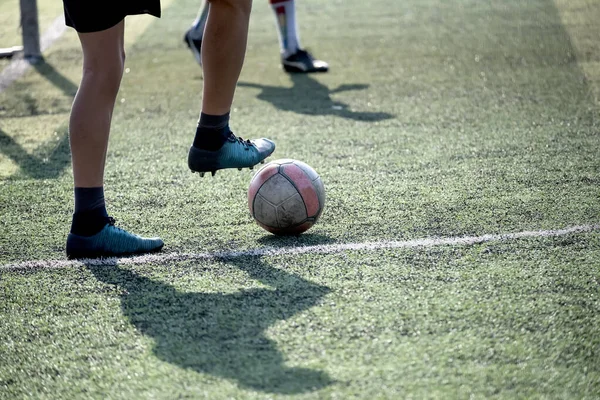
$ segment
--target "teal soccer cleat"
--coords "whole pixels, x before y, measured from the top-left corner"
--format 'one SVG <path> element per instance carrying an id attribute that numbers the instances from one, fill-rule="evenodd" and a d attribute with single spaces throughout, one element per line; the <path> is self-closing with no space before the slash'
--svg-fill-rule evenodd
<path id="1" fill-rule="evenodd" d="M 188 165 L 192 172 L 198 172 L 202 177 L 207 172 L 211 172 L 214 177 L 217 170 L 223 169 L 236 168 L 240 169 L 245 168 L 252 168 L 259 163 L 263 163 L 266 158 L 272 154 L 275 149 L 275 142 L 265 138 L 250 140 L 246 140 L 231 133 L 227 140 L 219 150 L 215 151 L 204 150 L 192 146 L 189 151 L 188 158 Z"/>
<path id="2" fill-rule="evenodd" d="M 67 238 L 66 251 L 68 259 L 81 258 L 91 258 L 121 256 L 160 251 L 165 243 L 159 238 L 144 238 L 126 231 L 115 226 L 115 219 L 108 217 L 107 225 L 98 233 L 90 237 L 77 235 L 70 233 Z"/>

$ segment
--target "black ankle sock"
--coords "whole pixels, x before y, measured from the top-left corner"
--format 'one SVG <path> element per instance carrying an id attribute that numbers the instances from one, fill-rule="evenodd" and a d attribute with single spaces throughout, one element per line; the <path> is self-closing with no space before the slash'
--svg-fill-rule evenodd
<path id="1" fill-rule="evenodd" d="M 229 124 L 229 113 L 217 116 L 201 113 L 200 118 L 193 143 L 194 147 L 205 150 L 215 151 L 221 148 L 226 141 L 230 133 Z"/>
<path id="2" fill-rule="evenodd" d="M 91 236 L 102 230 L 107 223 L 108 216 L 105 205 L 103 187 L 86 188 L 76 187 L 74 191 L 75 193 L 75 210 L 73 216 L 71 228 L 71 233 L 82 236 Z"/>

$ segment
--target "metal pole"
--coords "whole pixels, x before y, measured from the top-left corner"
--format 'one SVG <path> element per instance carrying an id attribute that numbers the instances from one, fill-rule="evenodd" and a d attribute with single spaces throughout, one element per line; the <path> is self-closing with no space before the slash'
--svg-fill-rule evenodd
<path id="1" fill-rule="evenodd" d="M 11 46 L 13 47 L 4 48 L 0 48 L 0 58 L 10 58 L 14 56 L 15 54 L 23 52 L 23 47 L 21 46 Z"/>
<path id="2" fill-rule="evenodd" d="M 22 34 L 23 42 L 24 58 L 32 64 L 39 62 L 43 59 L 40 48 L 40 40 L 37 5 L 37 0 L 20 0 Z"/>

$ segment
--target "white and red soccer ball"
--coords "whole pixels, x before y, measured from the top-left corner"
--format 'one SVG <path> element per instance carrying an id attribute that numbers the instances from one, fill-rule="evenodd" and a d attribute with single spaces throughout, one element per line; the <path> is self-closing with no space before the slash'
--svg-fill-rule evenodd
<path id="1" fill-rule="evenodd" d="M 279 159 L 268 163 L 258 170 L 251 180 L 248 192 L 248 204 L 251 215 L 260 226 L 272 233 L 279 235 L 296 235 L 306 231 L 316 223 L 322 213 L 325 203 L 325 190 L 321 179 L 314 169 L 303 162 L 292 159 Z"/>

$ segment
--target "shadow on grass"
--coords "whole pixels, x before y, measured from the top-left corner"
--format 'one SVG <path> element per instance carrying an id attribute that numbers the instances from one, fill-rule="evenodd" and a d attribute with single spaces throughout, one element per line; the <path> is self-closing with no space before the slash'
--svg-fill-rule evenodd
<path id="1" fill-rule="evenodd" d="M 262 91 L 257 97 L 262 100 L 272 103 L 277 109 L 309 115 L 329 115 L 356 120 L 372 122 L 393 118 L 392 114 L 381 112 L 367 112 L 350 110 L 347 104 L 333 100 L 330 95 L 351 90 L 363 90 L 369 87 L 365 84 L 344 84 L 332 90 L 308 74 L 290 74 L 293 84 L 292 88 L 271 86 L 245 82 L 238 82 L 238 86 L 261 89 Z"/>
<path id="2" fill-rule="evenodd" d="M 32 178 L 37 179 L 53 179 L 58 177 L 71 162 L 70 153 L 69 137 L 66 129 L 62 129 L 61 135 L 58 142 L 52 142 L 48 143 L 39 150 L 37 152 L 46 156 L 36 156 L 30 154 L 24 149 L 9 135 L 0 129 L 0 152 L 17 164 L 23 173 Z"/>
<path id="3" fill-rule="evenodd" d="M 275 248 L 280 248 L 294 246 L 307 246 L 331 244 L 335 242 L 335 240 L 327 236 L 318 234 L 308 233 L 304 233 L 299 235 L 283 236 L 268 234 L 261 237 L 257 240 L 262 245 Z"/>
<path id="4" fill-rule="evenodd" d="M 0 129 L 0 152 L 17 164 L 24 174 L 34 179 L 53 179 L 58 177 L 71 162 L 70 148 L 69 144 L 68 129 L 64 127 L 60 127 L 54 130 L 60 131 L 60 136 L 58 142 L 54 141 L 49 142 L 43 145 L 40 149 L 36 150 L 37 156 L 30 154 L 24 149 L 7 133 Z M 49 63 L 44 61 L 33 65 L 37 72 L 62 91 L 66 96 L 74 97 L 78 88 L 77 85 L 72 82 L 58 71 Z M 32 115 L 39 115 L 36 99 L 27 93 L 22 100 L 28 104 L 28 108 Z"/>
<path id="5" fill-rule="evenodd" d="M 39 74 L 45 78 L 56 87 L 61 90 L 62 90 L 65 95 L 72 97 L 74 97 L 78 89 L 77 85 L 63 75 L 57 70 L 49 63 L 45 61 L 41 62 L 33 65 L 33 66 Z"/>
<path id="6" fill-rule="evenodd" d="M 269 393 L 290 394 L 314 391 L 329 385 L 332 381 L 325 372 L 304 368 L 286 366 L 284 356 L 277 350 L 277 344 L 265 335 L 265 331 L 277 322 L 287 319 L 316 305 L 330 291 L 327 287 L 319 285 L 265 264 L 260 257 L 240 257 L 222 260 L 246 272 L 248 276 L 271 287 L 265 288 L 244 289 L 233 293 L 180 292 L 168 284 L 142 276 L 131 270 L 113 266 L 87 266 L 99 281 L 124 288 L 121 302 L 123 313 L 138 330 L 155 341 L 154 353 L 160 359 L 180 367 L 236 381 L 240 386 Z"/>

